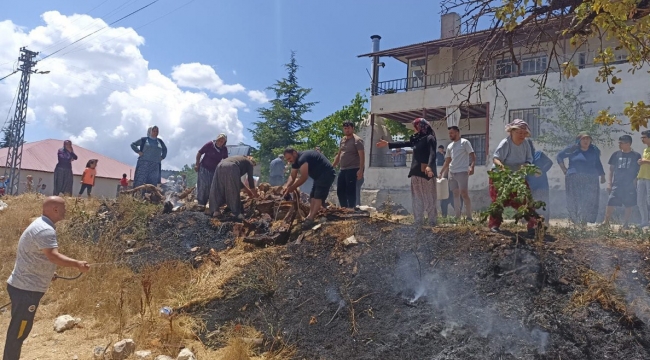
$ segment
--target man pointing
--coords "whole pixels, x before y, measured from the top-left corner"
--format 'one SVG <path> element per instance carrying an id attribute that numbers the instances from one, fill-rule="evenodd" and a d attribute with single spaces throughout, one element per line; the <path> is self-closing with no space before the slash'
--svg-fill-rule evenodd
<path id="1" fill-rule="evenodd" d="M 87 272 L 89 268 L 88 262 L 75 260 L 59 253 L 55 229 L 55 224 L 65 218 L 66 211 L 64 199 L 55 196 L 46 198 L 43 204 L 42 216 L 33 221 L 23 233 L 19 240 L 18 245 L 15 266 L 7 282 L 7 290 L 12 304 L 11 317 L 5 344 L 3 360 L 16 360 L 20 358 L 22 344 L 31 331 L 36 310 L 41 299 L 54 277 L 57 266 L 76 268 L 82 272 Z"/>

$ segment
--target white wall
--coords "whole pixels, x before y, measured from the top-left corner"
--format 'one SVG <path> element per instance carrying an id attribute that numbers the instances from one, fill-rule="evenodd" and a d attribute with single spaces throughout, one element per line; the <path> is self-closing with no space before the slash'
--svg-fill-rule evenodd
<path id="1" fill-rule="evenodd" d="M 32 175 L 35 190 L 37 183 L 38 185 L 39 178 L 43 178 L 42 183 L 46 184 L 45 195 L 52 195 L 54 180 L 53 173 L 27 170 L 21 170 L 21 176 L 19 188 L 19 193 L 22 193 L 26 191 L 26 179 L 27 175 Z M 92 190 L 92 195 L 95 197 L 110 198 L 116 198 L 117 188 L 120 181 L 116 179 L 96 178 L 96 183 Z M 75 175 L 73 185 L 73 195 L 77 195 L 81 187 L 81 176 Z M 0 167 L 0 173 L 4 173 L 4 167 Z M 85 191 L 83 196 L 86 196 Z"/>

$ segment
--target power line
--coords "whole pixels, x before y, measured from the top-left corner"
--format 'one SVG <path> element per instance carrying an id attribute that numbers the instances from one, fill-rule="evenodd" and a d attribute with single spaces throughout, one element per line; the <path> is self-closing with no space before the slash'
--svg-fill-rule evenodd
<path id="1" fill-rule="evenodd" d="M 127 0 L 118 7 L 103 14 L 93 19 L 90 23 L 69 36 L 69 38 L 73 39 L 81 35 L 86 32 L 85 30 L 101 24 L 97 24 L 97 20 L 101 20 L 106 17 L 108 17 L 115 13 L 123 7 L 129 2 L 138 1 L 136 0 Z M 45 47 L 46 48 L 41 49 L 41 52 L 57 47 L 62 44 L 70 40 L 63 38 L 58 41 Z M 100 6 L 108 0 L 106 0 L 90 10 L 85 13 L 88 14 Z M 82 18 L 78 18 L 70 23 L 71 25 L 76 23 Z"/>
<path id="2" fill-rule="evenodd" d="M 137 30 L 149 25 L 175 12 L 197 0 L 190 0 L 182 5 L 168 12 L 163 15 L 144 24 L 137 27 L 133 28 L 133 30 Z M 83 47 L 77 47 L 66 52 L 58 56 L 62 57 L 68 54 L 89 49 L 94 45 Z M 118 38 L 122 37 L 128 34 L 130 30 L 126 29 L 122 34 L 106 40 L 101 42 L 96 45 L 101 45 L 114 40 Z"/>
<path id="3" fill-rule="evenodd" d="M 0 79 L 1 82 L 3 80 L 18 72 L 18 70 L 14 70 L 13 72 L 1 78 Z"/>
<path id="4" fill-rule="evenodd" d="M 0 129 L 1 130 L 5 129 L 6 126 L 9 121 L 11 110 L 15 102 L 17 95 L 19 91 L 19 87 L 17 87 L 16 90 L 15 94 L 12 100 L 9 108 L 8 111 L 6 119 L 4 123 Z"/>
<path id="5" fill-rule="evenodd" d="M 154 0 L 148 4 L 122 17 L 97 30 L 94 31 L 69 44 L 42 58 L 41 61 L 48 58 L 69 47 L 98 32 L 113 25 L 118 22 L 127 18 L 158 2 L 160 0 Z"/>

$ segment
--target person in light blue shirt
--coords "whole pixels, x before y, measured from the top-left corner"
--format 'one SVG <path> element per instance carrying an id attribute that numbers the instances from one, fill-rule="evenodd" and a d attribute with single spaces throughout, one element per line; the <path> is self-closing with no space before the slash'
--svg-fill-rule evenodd
<path id="1" fill-rule="evenodd" d="M 132 150 L 139 155 L 134 176 L 134 188 L 146 184 L 150 184 L 156 186 L 161 183 L 161 163 L 166 157 L 167 153 L 167 149 L 165 144 L 162 140 L 158 138 L 159 130 L 157 126 L 153 126 L 148 129 L 147 136 L 135 141 L 131 145 Z"/>
<path id="2" fill-rule="evenodd" d="M 271 186 L 279 186 L 284 185 L 285 181 L 285 176 L 284 178 L 285 171 L 285 167 L 284 156 L 285 155 L 281 154 L 276 158 L 270 162 L 269 173 L 269 182 Z"/>

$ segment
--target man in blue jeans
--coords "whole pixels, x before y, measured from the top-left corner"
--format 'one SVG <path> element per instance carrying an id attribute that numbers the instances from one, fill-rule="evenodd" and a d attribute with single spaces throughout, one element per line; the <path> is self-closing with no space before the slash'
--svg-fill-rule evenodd
<path id="1" fill-rule="evenodd" d="M 64 199 L 58 197 L 47 197 L 43 204 L 42 216 L 33 221 L 22 234 L 18 243 L 15 266 L 7 282 L 7 290 L 12 304 L 11 313 L 11 319 L 7 333 L 3 360 L 19 360 L 23 342 L 28 336 L 32 328 L 35 314 L 41 299 L 55 277 L 55 271 L 57 266 L 77 268 L 80 272 L 86 272 L 90 269 L 87 262 L 72 259 L 58 252 L 58 246 L 55 229 L 55 224 L 65 218 L 66 211 Z"/>
<path id="2" fill-rule="evenodd" d="M 357 181 L 363 179 L 365 160 L 364 144 L 362 139 L 354 133 L 354 124 L 350 121 L 343 122 L 343 129 L 344 135 L 340 142 L 339 150 L 332 164 L 335 167 L 340 164 L 340 169 L 337 184 L 337 194 L 339 201 L 341 207 L 354 208 L 357 204 L 356 198 L 357 188 Z"/>

